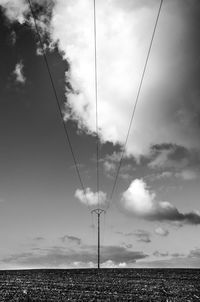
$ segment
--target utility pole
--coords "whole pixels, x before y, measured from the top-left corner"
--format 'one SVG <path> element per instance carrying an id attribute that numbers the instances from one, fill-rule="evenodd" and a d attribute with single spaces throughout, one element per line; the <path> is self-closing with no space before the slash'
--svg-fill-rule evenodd
<path id="1" fill-rule="evenodd" d="M 93 210 L 92 209 L 91 213 L 95 213 L 97 215 L 98 223 L 98 269 L 100 269 L 100 218 L 101 214 L 106 212 L 105 210 L 98 208 Z"/>

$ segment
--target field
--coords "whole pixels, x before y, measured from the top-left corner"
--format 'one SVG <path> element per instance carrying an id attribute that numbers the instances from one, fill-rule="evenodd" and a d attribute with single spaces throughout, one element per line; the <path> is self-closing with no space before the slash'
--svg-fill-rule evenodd
<path id="1" fill-rule="evenodd" d="M 100 271 L 93 269 L 78 269 L 74 270 L 31 270 L 9 271 L 0 271 L 0 301 L 55 301 L 121 301 L 151 301 L 159 302 L 164 301 L 168 302 L 181 301 L 200 301 L 200 270 L 184 269 L 101 269 Z"/>

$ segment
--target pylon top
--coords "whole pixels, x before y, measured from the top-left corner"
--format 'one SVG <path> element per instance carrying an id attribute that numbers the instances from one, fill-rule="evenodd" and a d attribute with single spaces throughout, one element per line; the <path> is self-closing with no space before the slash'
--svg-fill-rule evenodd
<path id="1" fill-rule="evenodd" d="M 104 211 L 104 213 L 107 212 L 103 209 L 97 208 L 95 210 L 94 208 L 91 212 L 91 213 L 95 213 L 99 215 L 101 215 Z"/>

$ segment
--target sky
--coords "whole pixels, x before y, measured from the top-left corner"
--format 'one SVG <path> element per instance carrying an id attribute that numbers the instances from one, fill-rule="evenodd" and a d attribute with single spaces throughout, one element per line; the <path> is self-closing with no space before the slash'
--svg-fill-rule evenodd
<path id="1" fill-rule="evenodd" d="M 97 217 L 89 211 L 99 206 L 107 211 L 101 217 L 101 267 L 200 267 L 200 206 L 199 202 L 200 188 L 200 85 L 200 40 L 199 36 L 200 4 L 198 0 L 164 0 L 158 22 L 142 87 L 113 196 L 110 200 L 112 190 L 127 133 L 160 3 L 160 0 L 96 0 L 96 9 L 99 157 L 99 195 L 97 191 L 96 164 L 96 123 L 93 0 L 32 0 L 32 6 L 37 18 L 37 23 L 62 111 L 63 119 L 67 129 L 85 191 L 81 186 L 55 98 L 28 3 L 24 0 L 0 0 L 0 51 L 1 55 L 0 76 L 0 235 L 0 269 L 31 268 L 64 268 L 97 267 Z"/>

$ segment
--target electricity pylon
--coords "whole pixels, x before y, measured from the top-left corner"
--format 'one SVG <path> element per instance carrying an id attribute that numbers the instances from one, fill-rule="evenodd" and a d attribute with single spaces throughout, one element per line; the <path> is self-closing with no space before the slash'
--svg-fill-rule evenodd
<path id="1" fill-rule="evenodd" d="M 97 209 L 93 209 L 91 212 L 91 213 L 95 213 L 97 215 L 98 225 L 98 269 L 100 269 L 100 218 L 101 214 L 106 212 L 105 210 L 98 208 Z"/>

